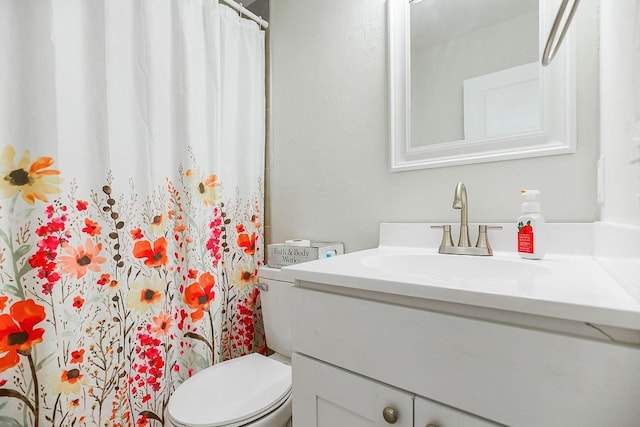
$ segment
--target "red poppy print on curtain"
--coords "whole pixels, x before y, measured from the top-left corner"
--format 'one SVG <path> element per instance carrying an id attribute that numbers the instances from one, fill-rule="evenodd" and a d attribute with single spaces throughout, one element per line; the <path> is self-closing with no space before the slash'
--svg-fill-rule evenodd
<path id="1" fill-rule="evenodd" d="M 0 373 L 17 365 L 20 361 L 19 355 L 26 356 L 30 354 L 32 346 L 43 341 L 44 328 L 35 328 L 36 325 L 43 321 L 46 317 L 44 307 L 37 305 L 34 301 L 29 299 L 29 300 L 15 302 L 10 308 L 10 314 L 4 314 L 0 315 Z"/>
<path id="2" fill-rule="evenodd" d="M 167 241 L 165 237 L 161 237 L 154 241 L 152 246 L 151 242 L 146 240 L 136 242 L 133 249 L 133 255 L 137 258 L 144 258 L 144 264 L 149 267 L 158 267 L 167 264 Z"/>
<path id="3" fill-rule="evenodd" d="M 0 235 L 0 294 L 0 401 L 3 406 L 1 422 L 31 426 L 162 426 L 169 396 L 182 381 L 215 363 L 255 351 L 266 352 L 255 278 L 262 261 L 262 228 L 259 220 L 263 185 L 257 181 L 254 198 L 246 201 L 227 197 L 221 176 L 201 169 L 195 164 L 183 169 L 176 183 L 167 177 L 149 196 L 138 194 L 125 177 L 108 176 L 100 188 L 87 188 L 55 167 L 55 159 L 46 155 L 33 156 L 27 151 L 19 153 L 10 145 L 0 150 L 0 196 L 2 200 Z"/>

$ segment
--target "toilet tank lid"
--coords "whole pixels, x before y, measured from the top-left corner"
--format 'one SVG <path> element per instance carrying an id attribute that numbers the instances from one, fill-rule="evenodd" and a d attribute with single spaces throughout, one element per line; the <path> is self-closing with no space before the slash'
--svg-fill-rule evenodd
<path id="1" fill-rule="evenodd" d="M 260 267 L 258 273 L 259 279 L 265 279 L 281 281 L 288 282 L 292 282 L 281 270 L 280 268 L 264 267 Z"/>
<path id="2" fill-rule="evenodd" d="M 179 386 L 171 397 L 167 409 L 168 416 L 175 422 L 183 425 L 209 427 L 222 426 L 237 423 L 268 411 L 271 407 L 282 401 L 291 391 L 291 367 L 285 364 L 259 354 L 251 354 L 215 365 L 197 373 Z"/>

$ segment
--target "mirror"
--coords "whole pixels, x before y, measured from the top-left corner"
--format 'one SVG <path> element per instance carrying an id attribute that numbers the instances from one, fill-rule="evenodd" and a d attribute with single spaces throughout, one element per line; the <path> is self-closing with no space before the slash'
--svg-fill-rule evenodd
<path id="1" fill-rule="evenodd" d="M 575 152 L 575 94 L 573 68 L 574 44 L 569 33 L 562 49 L 550 67 L 541 67 L 539 60 L 548 29 L 558 7 L 559 0 L 395 0 L 388 0 L 389 30 L 391 141 L 391 170 L 395 171 L 437 167 Z"/>

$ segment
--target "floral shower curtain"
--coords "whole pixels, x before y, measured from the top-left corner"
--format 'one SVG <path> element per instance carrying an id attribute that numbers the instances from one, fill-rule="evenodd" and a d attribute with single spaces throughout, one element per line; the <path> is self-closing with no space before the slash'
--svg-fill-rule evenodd
<path id="1" fill-rule="evenodd" d="M 181 382 L 201 369 L 230 358 L 265 349 L 259 309 L 259 291 L 252 285 L 262 260 L 262 226 L 264 147 L 264 34 L 254 23 L 245 20 L 226 7 L 207 0 L 2 0 L 0 6 L 0 426 L 161 426 L 170 394 Z"/>

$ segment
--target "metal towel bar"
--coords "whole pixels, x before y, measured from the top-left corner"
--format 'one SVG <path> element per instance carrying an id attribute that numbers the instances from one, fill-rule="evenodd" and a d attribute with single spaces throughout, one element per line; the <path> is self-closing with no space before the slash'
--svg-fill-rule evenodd
<path id="1" fill-rule="evenodd" d="M 562 19 L 565 14 L 569 0 L 563 0 L 554 21 L 546 43 L 541 62 L 543 66 L 547 66 L 554 58 L 570 26 L 573 17 L 577 9 L 580 0 L 573 0 L 573 3 L 559 37 L 557 37 L 557 33 L 562 21 Z"/>

